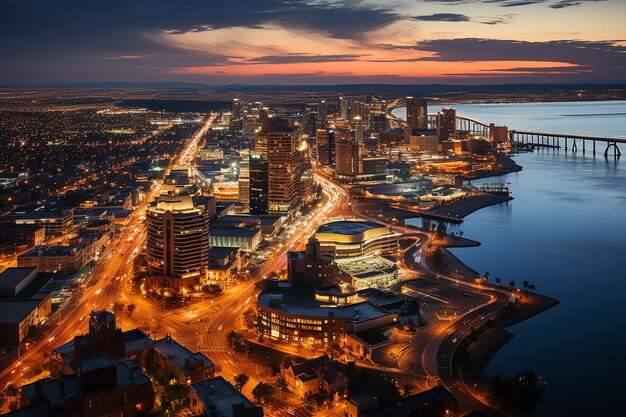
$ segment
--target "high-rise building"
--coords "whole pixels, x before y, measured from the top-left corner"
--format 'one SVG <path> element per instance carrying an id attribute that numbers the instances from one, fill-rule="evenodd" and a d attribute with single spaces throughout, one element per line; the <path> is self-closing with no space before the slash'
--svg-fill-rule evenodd
<path id="1" fill-rule="evenodd" d="M 335 163 L 335 135 L 334 130 L 330 129 L 318 129 L 316 132 L 316 140 L 317 156 L 318 162 L 322 165 L 329 165 Z"/>
<path id="2" fill-rule="evenodd" d="M 240 119 L 242 116 L 242 104 L 239 98 L 233 98 L 232 107 L 232 118 L 235 119 Z"/>
<path id="3" fill-rule="evenodd" d="M 335 166 L 336 174 L 340 177 L 351 177 L 357 175 L 359 172 L 359 147 L 357 142 L 352 137 L 351 139 L 349 131 L 347 135 L 343 134 L 339 135 L 335 143 L 336 151 L 336 162 Z"/>
<path id="4" fill-rule="evenodd" d="M 443 141 L 447 140 L 450 138 L 454 138 L 456 134 L 456 110 L 453 108 L 444 108 L 441 113 L 438 114 L 438 120 L 439 138 Z"/>
<path id="5" fill-rule="evenodd" d="M 256 214 L 271 213 L 284 214 L 289 212 L 300 199 L 301 164 L 296 132 L 291 128 L 286 120 L 268 118 L 256 136 L 254 157 L 250 157 L 251 199 L 251 213 Z M 265 204 L 262 200 L 267 200 L 267 209 Z"/>
<path id="6" fill-rule="evenodd" d="M 160 196 L 157 203 L 147 209 L 146 215 L 147 237 L 147 264 L 150 284 L 178 290 L 187 289 L 199 284 L 208 267 L 209 234 L 208 217 L 205 207 L 196 207 L 190 195 L 171 189 Z"/>
<path id="7" fill-rule="evenodd" d="M 409 128 L 414 129 L 419 129 L 424 130 L 428 128 L 428 124 L 427 101 L 424 99 L 419 99 L 411 97 L 406 97 L 406 105 L 407 123 Z"/>
<path id="8" fill-rule="evenodd" d="M 327 111 L 326 102 L 325 100 L 321 100 L 318 105 L 317 120 L 317 127 L 318 129 L 322 129 L 326 127 L 327 123 Z"/>
<path id="9" fill-rule="evenodd" d="M 348 99 L 344 97 L 340 97 L 339 100 L 340 113 L 340 117 L 344 120 L 348 120 L 349 114 L 349 103 Z"/>
<path id="10" fill-rule="evenodd" d="M 239 196 L 239 202 L 246 205 L 250 204 L 250 163 L 249 165 L 250 152 L 247 148 L 243 150 L 240 150 L 239 177 L 238 176 Z"/>
<path id="11" fill-rule="evenodd" d="M 251 153 L 249 158 L 250 186 L 249 196 L 250 214 L 268 214 L 268 167 L 267 156 L 255 151 Z"/>

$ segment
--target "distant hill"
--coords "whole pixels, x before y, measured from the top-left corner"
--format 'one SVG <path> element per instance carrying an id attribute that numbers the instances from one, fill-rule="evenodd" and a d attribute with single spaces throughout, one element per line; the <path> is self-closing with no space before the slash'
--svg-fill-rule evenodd
<path id="1" fill-rule="evenodd" d="M 215 86 L 199 83 L 175 82 L 94 82 L 88 83 L 49 84 L 33 85 L 4 85 L 0 88 L 26 88 L 111 89 L 174 89 L 207 90 L 219 92 L 281 92 L 298 91 L 358 93 L 370 93 L 402 95 L 416 95 L 423 96 L 446 93 L 466 93 L 492 91 L 508 92 L 523 91 L 536 91 L 540 92 L 562 90 L 572 91 L 579 90 L 603 90 L 626 89 L 626 83 L 596 83 L 538 84 L 507 84 L 473 85 L 427 84 L 348 84 L 326 85 L 250 85 L 236 84 Z"/>
<path id="2" fill-rule="evenodd" d="M 626 89 L 626 83 L 595 84 L 569 83 L 567 84 L 515 84 L 473 85 L 422 84 L 351 84 L 329 85 L 265 85 L 261 86 L 243 85 L 228 85 L 213 87 L 217 91 L 226 92 L 231 91 L 244 92 L 301 91 L 324 92 L 365 93 L 382 93 L 398 95 L 410 95 L 423 96 L 446 93 L 497 91 L 506 92 L 527 91 L 584 90 L 601 90 Z"/>
<path id="3" fill-rule="evenodd" d="M 144 83 L 140 82 L 88 82 L 86 83 L 47 84 L 29 85 L 2 85 L 0 88 L 48 88 L 53 89 L 57 88 L 64 89 L 192 89 L 215 90 L 215 88 L 201 83 L 171 82 L 148 82 Z"/>

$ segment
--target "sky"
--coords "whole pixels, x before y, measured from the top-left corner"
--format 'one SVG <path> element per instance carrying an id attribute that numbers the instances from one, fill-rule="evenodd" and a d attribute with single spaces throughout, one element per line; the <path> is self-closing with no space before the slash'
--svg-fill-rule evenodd
<path id="1" fill-rule="evenodd" d="M 191 82 L 212 85 L 241 84 L 350 84 L 373 83 L 412 84 L 480 84 L 626 81 L 626 0 L 232 0 L 0 0 L 0 85 L 25 85 L 98 82 Z"/>

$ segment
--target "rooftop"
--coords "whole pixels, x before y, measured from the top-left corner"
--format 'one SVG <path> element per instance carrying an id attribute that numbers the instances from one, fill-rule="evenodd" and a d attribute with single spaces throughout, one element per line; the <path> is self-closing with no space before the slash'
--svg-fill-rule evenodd
<path id="1" fill-rule="evenodd" d="M 203 362 L 203 367 L 208 367 L 213 365 L 212 361 L 204 355 L 198 352 L 194 353 L 173 339 L 165 337 L 154 342 L 154 346 L 160 353 L 168 358 L 168 360 L 180 369 L 185 373 L 193 371 L 193 370 L 187 367 L 186 364 L 185 359 L 189 358 L 195 361 Z"/>
<path id="2" fill-rule="evenodd" d="M 361 414 L 365 417 L 394 417 L 400 415 L 417 415 L 419 411 L 436 402 L 451 401 L 455 398 L 446 388 L 437 385 L 437 387 L 410 396 L 391 403 L 386 404 Z"/>
<path id="3" fill-rule="evenodd" d="M 260 294 L 258 300 L 261 305 L 272 308 L 292 314 L 311 317 L 331 317 L 344 318 L 349 321 L 355 323 L 364 322 L 391 314 L 390 312 L 365 301 L 347 305 L 337 306 L 329 306 L 326 304 L 315 300 L 309 292 L 302 292 L 289 290 L 283 291 L 267 291 Z"/>
<path id="4" fill-rule="evenodd" d="M 223 259 L 231 255 L 236 253 L 239 249 L 235 247 L 226 247 L 214 246 L 209 249 L 208 253 L 208 257 L 211 258 L 219 258 Z"/>
<path id="5" fill-rule="evenodd" d="M 0 324 L 14 324 L 19 323 L 24 320 L 27 316 L 41 304 L 41 299 L 12 299 L 8 300 L 4 300 L 0 302 Z"/>
<path id="6" fill-rule="evenodd" d="M 0 287 L 14 287 L 19 284 L 31 274 L 38 269 L 35 267 L 11 267 L 0 273 Z"/>
<path id="7" fill-rule="evenodd" d="M 233 417 L 233 406 L 238 405 L 242 405 L 246 408 L 252 408 L 255 406 L 245 396 L 235 389 L 235 387 L 225 380 L 222 376 L 212 378 L 191 384 L 191 388 L 197 395 L 205 405 L 205 408 L 215 410 L 216 415 L 222 417 Z"/>
<path id="8" fill-rule="evenodd" d="M 335 221 L 324 224 L 318 227 L 316 233 L 328 233 L 349 235 L 354 234 L 362 233 L 369 230 L 386 227 L 385 225 L 371 221 L 359 221 L 341 220 L 339 221 Z"/>
<path id="9" fill-rule="evenodd" d="M 233 227 L 210 227 L 210 236 L 231 237 L 236 237 L 251 238 L 260 233 L 260 230 L 253 230 L 245 228 Z"/>
<path id="10" fill-rule="evenodd" d="M 79 245 L 72 245 L 70 246 L 39 246 L 27 252 L 19 257 L 40 256 L 54 257 L 65 256 L 72 256 L 83 247 Z"/>

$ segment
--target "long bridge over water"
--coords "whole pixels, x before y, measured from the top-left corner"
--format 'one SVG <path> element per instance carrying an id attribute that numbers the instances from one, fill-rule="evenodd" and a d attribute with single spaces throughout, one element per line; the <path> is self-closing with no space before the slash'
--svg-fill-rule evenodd
<path id="1" fill-rule="evenodd" d="M 508 131 L 509 142 L 514 143 L 525 144 L 535 147 L 552 148 L 570 150 L 574 152 L 580 150 L 584 153 L 589 149 L 595 156 L 597 143 L 605 145 L 603 154 L 606 158 L 612 153 L 614 157 L 618 158 L 622 154 L 617 144 L 626 144 L 626 138 L 615 138 L 545 132 L 539 131 L 531 131 L 512 129 Z M 489 136 L 492 125 L 464 116 L 456 116 L 456 126 L 457 130 L 469 132 L 485 136 Z M 429 119 L 429 123 L 436 123 L 435 119 L 431 122 Z"/>

